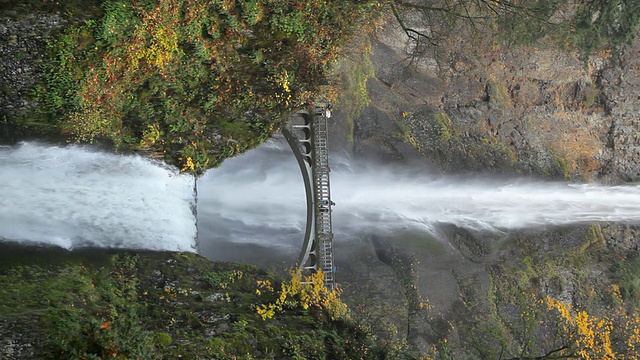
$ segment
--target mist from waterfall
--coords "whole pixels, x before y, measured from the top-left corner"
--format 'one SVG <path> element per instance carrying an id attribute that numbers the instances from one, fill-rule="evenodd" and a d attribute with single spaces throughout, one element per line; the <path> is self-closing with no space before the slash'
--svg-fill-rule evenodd
<path id="1" fill-rule="evenodd" d="M 428 233 L 437 237 L 440 224 L 452 224 L 477 232 L 502 232 L 518 229 L 605 221 L 640 224 L 640 185 L 615 186 L 539 181 L 523 178 L 509 179 L 445 176 L 424 170 L 392 166 L 367 165 L 355 166 L 344 156 L 333 155 L 331 159 L 331 197 L 337 204 L 333 209 L 333 231 L 338 242 L 368 234 L 391 234 L 407 231 Z M 305 225 L 306 211 L 303 182 L 294 158 L 283 140 L 273 139 L 260 148 L 225 162 L 220 168 L 212 170 L 199 181 L 199 207 L 201 248 L 205 254 L 218 242 L 230 242 L 296 249 L 300 248 Z"/>
<path id="2" fill-rule="evenodd" d="M 16 146 L 0 146 L 0 240 L 34 244 L 46 244 L 71 249 L 86 247 L 163 250 L 178 251 L 196 251 L 196 220 L 191 208 L 195 206 L 194 180 L 192 176 L 181 174 L 159 162 L 136 156 L 110 154 L 86 147 L 74 146 L 61 147 L 34 143 L 23 143 Z"/>
<path id="3" fill-rule="evenodd" d="M 206 256 L 219 259 L 225 243 L 256 245 L 290 254 L 300 249 L 305 226 L 306 208 L 303 182 L 296 162 L 284 140 L 276 138 L 249 152 L 227 161 L 198 180 L 198 231 L 192 209 L 196 202 L 193 190 L 194 179 L 158 162 L 137 156 L 111 154 L 80 146 L 61 147 L 32 143 L 0 147 L 0 240 L 60 246 L 69 249 L 84 247 L 119 248 L 182 251 L 197 251 L 196 236 L 199 232 L 199 250 Z M 612 186 L 536 181 L 529 179 L 466 178 L 440 175 L 427 170 L 399 166 L 355 165 L 345 156 L 331 155 L 331 197 L 337 204 L 333 209 L 333 229 L 337 243 L 369 234 L 388 235 L 406 231 L 426 233 L 437 236 L 440 224 L 453 224 L 473 231 L 500 232 L 516 229 L 605 221 L 640 224 L 640 187 L 636 185 Z"/>

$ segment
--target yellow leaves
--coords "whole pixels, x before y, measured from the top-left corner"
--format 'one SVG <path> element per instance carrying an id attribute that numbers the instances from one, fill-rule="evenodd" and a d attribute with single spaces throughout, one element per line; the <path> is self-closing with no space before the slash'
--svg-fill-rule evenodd
<path id="1" fill-rule="evenodd" d="M 429 303 L 428 299 L 421 299 L 423 300 L 419 302 L 419 306 L 421 310 L 430 310 L 434 307 Z"/>
<path id="2" fill-rule="evenodd" d="M 597 329 L 601 329 L 603 328 L 605 324 L 605 320 L 600 320 L 597 324 L 597 326 L 596 324 Z"/>
<path id="3" fill-rule="evenodd" d="M 84 141 L 91 142 L 97 137 L 108 135 L 111 131 L 117 131 L 121 123 L 119 119 L 105 115 L 103 112 L 95 108 L 88 108 L 81 111 L 71 113 L 63 122 L 63 129 L 67 132 L 73 134 L 76 141 Z"/>
<path id="4" fill-rule="evenodd" d="M 162 134 L 157 124 L 149 124 L 145 130 L 143 131 L 143 135 L 140 144 L 141 147 L 150 146 L 154 145 L 157 141 L 161 140 L 161 136 Z"/>
<path id="5" fill-rule="evenodd" d="M 622 301 L 622 297 L 619 285 L 617 284 L 612 284 L 611 286 L 610 293 L 611 295 L 615 300 Z"/>
<path id="6" fill-rule="evenodd" d="M 555 309 L 555 310 L 559 312 L 562 318 L 569 321 L 571 320 L 571 315 L 569 311 L 570 307 L 562 302 L 554 299 L 550 297 L 546 297 L 547 307 L 550 311 Z"/>
<path id="7" fill-rule="evenodd" d="M 289 85 L 289 81 L 285 79 L 282 84 L 283 87 L 286 92 L 290 92 L 291 91 L 288 85 Z"/>
<path id="8" fill-rule="evenodd" d="M 180 158 L 184 161 L 183 166 L 181 169 L 181 172 L 194 171 L 195 167 L 195 165 L 191 157 L 189 156 L 185 158 L 187 159 Z"/>
<path id="9" fill-rule="evenodd" d="M 567 341 L 581 358 L 586 359 L 613 360 L 621 357 L 613 349 L 611 339 L 611 335 L 615 328 L 612 320 L 606 317 L 600 318 L 589 315 L 585 310 L 574 311 L 571 307 L 558 300 L 548 297 L 545 300 L 549 311 L 555 311 L 559 316 L 557 327 L 565 337 Z M 629 339 L 631 344 L 633 334 Z"/>
<path id="10" fill-rule="evenodd" d="M 347 306 L 339 300 L 340 290 L 329 289 L 324 286 L 324 273 L 320 270 L 308 276 L 304 276 L 300 270 L 291 271 L 291 280 L 282 283 L 281 288 L 276 297 L 275 303 L 265 304 L 261 304 L 256 307 L 256 313 L 261 316 L 263 320 L 271 318 L 275 315 L 276 311 L 282 311 L 286 308 L 292 309 L 299 308 L 305 310 L 314 307 L 325 309 L 332 319 L 336 319 L 347 315 Z M 261 289 L 267 289 L 273 293 L 273 289 L 269 280 L 257 280 L 258 288 L 256 294 L 262 294 Z"/>
<path id="11" fill-rule="evenodd" d="M 179 18 L 175 10 L 158 7 L 150 12 L 145 14 L 140 25 L 136 27 L 134 34 L 128 45 L 123 45 L 129 49 L 125 51 L 129 56 L 128 62 L 131 69 L 137 70 L 141 64 L 148 64 L 153 66 L 162 72 L 166 71 L 169 64 L 177 61 L 183 55 L 178 44 L 178 26 Z"/>
<path id="12" fill-rule="evenodd" d="M 263 288 L 268 290 L 271 292 L 275 291 L 274 290 L 270 281 L 271 280 L 257 280 L 257 283 L 260 288 Z"/>
<path id="13" fill-rule="evenodd" d="M 271 319 L 275 314 L 276 306 L 273 304 L 264 305 L 266 304 L 261 304 L 256 307 L 256 313 L 261 316 L 262 320 L 264 320 Z"/>
<path id="14" fill-rule="evenodd" d="M 632 349 L 635 349 L 640 342 L 640 329 L 639 327 L 635 327 L 629 337 L 627 341 L 627 346 Z"/>
<path id="15" fill-rule="evenodd" d="M 286 93 L 292 92 L 289 86 L 291 83 L 290 79 L 290 75 L 286 70 L 281 73 L 277 74 L 273 76 L 273 81 L 275 81 L 278 85 L 282 87 Z"/>
<path id="16" fill-rule="evenodd" d="M 166 69 L 168 63 L 174 61 L 179 53 L 178 42 L 178 35 L 175 29 L 169 29 L 162 27 L 158 27 L 153 35 L 151 39 L 151 46 L 142 52 L 143 57 L 150 63 L 154 65 L 159 69 L 163 71 Z"/>

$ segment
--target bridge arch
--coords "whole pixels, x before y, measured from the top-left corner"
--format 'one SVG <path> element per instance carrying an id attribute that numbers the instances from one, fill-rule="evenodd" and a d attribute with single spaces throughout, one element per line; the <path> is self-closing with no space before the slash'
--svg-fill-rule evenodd
<path id="1" fill-rule="evenodd" d="M 307 207 L 306 225 L 303 245 L 298 260 L 298 266 L 304 271 L 315 271 L 322 270 L 324 274 L 324 283 L 327 288 L 335 288 L 335 268 L 333 264 L 333 238 L 331 216 L 333 203 L 330 196 L 330 172 L 328 147 L 327 110 L 328 104 L 324 103 L 315 104 L 311 113 L 307 111 L 300 111 L 291 116 L 282 130 L 283 134 L 294 154 L 302 174 L 304 184 Z"/>

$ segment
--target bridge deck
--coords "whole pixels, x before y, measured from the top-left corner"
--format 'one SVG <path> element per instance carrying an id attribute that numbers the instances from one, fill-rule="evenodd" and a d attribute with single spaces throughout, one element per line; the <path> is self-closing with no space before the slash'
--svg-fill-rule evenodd
<path id="1" fill-rule="evenodd" d="M 328 138 L 328 124 L 325 106 L 314 106 L 315 113 L 313 119 L 313 132 L 314 164 L 313 173 L 316 208 L 316 232 L 317 240 L 320 250 L 320 264 L 325 277 L 325 286 L 333 288 L 335 286 L 333 256 L 333 238 L 331 216 L 330 177 Z"/>
<path id="2" fill-rule="evenodd" d="M 307 224 L 303 246 L 298 262 L 301 269 L 313 271 L 322 270 L 324 274 L 324 283 L 327 288 L 335 288 L 335 272 L 333 262 L 333 238 L 331 218 L 332 204 L 330 193 L 330 175 L 328 140 L 328 125 L 326 110 L 327 104 L 317 104 L 312 114 L 305 112 L 297 113 L 289 119 L 288 126 L 283 129 L 283 133 L 295 155 L 302 173 L 305 186 L 307 202 Z"/>

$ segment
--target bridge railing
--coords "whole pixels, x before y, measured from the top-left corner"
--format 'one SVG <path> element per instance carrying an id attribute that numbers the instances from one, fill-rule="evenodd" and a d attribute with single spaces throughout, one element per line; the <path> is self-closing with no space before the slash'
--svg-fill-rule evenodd
<path id="1" fill-rule="evenodd" d="M 333 237 L 331 217 L 332 204 L 330 193 L 330 175 L 328 140 L 328 129 L 327 104 L 317 104 L 314 106 L 313 127 L 313 144 L 314 154 L 313 158 L 314 162 L 313 172 L 316 208 L 316 223 L 315 230 L 320 252 L 319 257 L 321 268 L 324 274 L 325 286 L 333 288 L 335 284 L 333 253 Z"/>
<path id="2" fill-rule="evenodd" d="M 303 246 L 298 262 L 300 268 L 309 271 L 315 271 L 322 270 L 324 274 L 324 285 L 329 288 L 335 288 L 335 269 L 333 261 L 333 237 L 331 217 L 332 205 L 330 190 L 327 104 L 321 103 L 315 105 L 311 115 L 307 112 L 300 112 L 289 118 L 288 125 L 283 129 L 283 133 L 295 155 L 302 173 L 305 186 L 307 201 L 307 224 Z"/>

